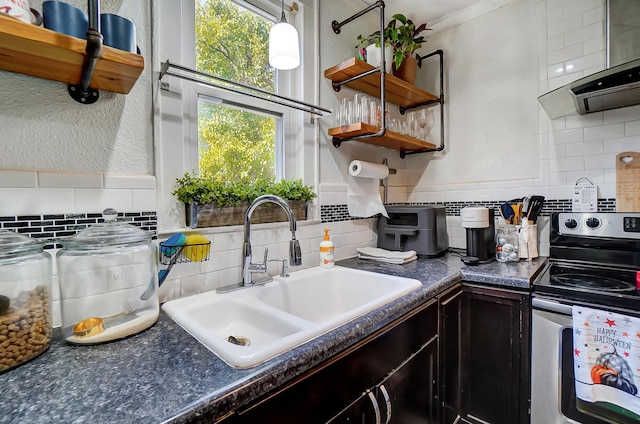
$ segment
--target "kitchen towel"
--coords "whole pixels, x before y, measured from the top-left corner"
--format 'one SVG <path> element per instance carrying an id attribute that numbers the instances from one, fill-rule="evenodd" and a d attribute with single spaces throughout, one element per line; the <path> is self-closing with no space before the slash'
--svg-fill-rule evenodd
<path id="1" fill-rule="evenodd" d="M 576 395 L 580 399 L 596 406 L 605 403 L 612 404 L 619 413 L 633 419 L 638 419 L 640 412 L 640 398 L 638 394 L 638 385 L 640 381 L 640 318 L 600 310 L 574 306 L 572 310 L 573 320 L 573 351 Z"/>
<path id="2" fill-rule="evenodd" d="M 363 248 L 357 248 L 359 255 L 357 256 L 361 259 L 372 260 L 385 263 L 396 264 L 404 264 L 417 260 L 417 255 L 416 251 L 412 250 L 404 252 L 396 251 L 390 251 L 385 249 L 369 247 L 365 247 Z"/>
<path id="3" fill-rule="evenodd" d="M 388 218 L 388 214 L 380 196 L 380 180 L 386 178 L 389 173 L 388 167 L 384 165 L 357 160 L 353 160 L 349 166 L 348 199 L 348 210 L 350 215 L 354 217 L 371 217 L 379 213 Z"/>

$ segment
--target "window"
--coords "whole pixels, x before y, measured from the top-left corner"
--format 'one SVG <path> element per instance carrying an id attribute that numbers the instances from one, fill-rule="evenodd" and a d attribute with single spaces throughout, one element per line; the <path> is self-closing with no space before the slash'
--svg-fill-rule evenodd
<path id="1" fill-rule="evenodd" d="M 253 180 L 283 176 L 282 169 L 276 169 L 277 164 L 283 163 L 277 157 L 283 136 L 281 125 L 283 115 L 271 109 L 257 109 L 254 101 L 250 106 L 248 99 L 237 99 L 242 103 L 236 104 L 218 97 L 212 98 L 198 91 L 198 167 L 200 175 L 223 181 Z M 267 47 L 270 29 L 275 23 L 273 17 L 267 17 L 255 9 L 251 10 L 231 0 L 195 0 L 196 65 L 198 70 L 269 91 L 276 91 L 276 71 L 269 67 Z"/>
<path id="2" fill-rule="evenodd" d="M 276 164 L 280 164 L 276 157 L 276 146 L 281 146 L 282 132 L 277 129 L 281 127 L 282 116 L 253 110 L 237 106 L 222 104 L 216 99 L 200 96 L 198 102 L 198 162 L 200 176 L 222 181 L 254 180 L 265 178 L 281 177 L 282 169 L 276 169 Z"/>
<path id="3" fill-rule="evenodd" d="M 177 178 L 193 171 L 227 180 L 272 176 L 278 179 L 302 179 L 304 184 L 317 185 L 318 131 L 307 113 L 242 94 L 175 77 L 167 77 L 155 85 L 154 102 L 156 156 L 155 171 L 157 179 L 159 226 L 163 229 L 184 227 L 184 208 L 172 194 Z M 299 8 L 296 16 L 287 14 L 287 20 L 299 30 L 302 66 L 292 71 L 274 71 L 268 67 L 268 30 L 280 17 L 280 3 L 269 0 L 176 0 L 151 3 L 157 20 L 154 24 L 154 69 L 160 69 L 162 63 L 168 61 L 252 86 L 317 105 L 318 94 L 317 0 L 295 0 Z M 219 31 L 215 37 L 208 37 L 214 30 Z M 285 0 L 286 12 L 291 1 Z M 225 16 L 235 19 L 231 24 Z"/>

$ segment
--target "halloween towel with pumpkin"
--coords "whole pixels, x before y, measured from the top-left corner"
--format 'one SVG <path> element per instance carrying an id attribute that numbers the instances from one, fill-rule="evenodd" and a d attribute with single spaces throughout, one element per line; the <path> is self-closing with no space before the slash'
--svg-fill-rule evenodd
<path id="1" fill-rule="evenodd" d="M 630 411 L 632 416 L 640 415 L 640 398 L 637 393 L 640 382 L 640 318 L 604 311 L 574 306 L 572 311 L 573 315 L 573 352 L 576 396 L 584 401 L 592 403 L 607 403 Z"/>

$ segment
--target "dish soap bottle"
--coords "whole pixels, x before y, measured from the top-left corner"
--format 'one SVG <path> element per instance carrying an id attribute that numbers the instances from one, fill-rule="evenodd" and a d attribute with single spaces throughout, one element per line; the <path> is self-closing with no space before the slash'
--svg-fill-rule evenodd
<path id="1" fill-rule="evenodd" d="M 334 245 L 329 236 L 329 229 L 324 229 L 325 233 L 323 241 L 320 244 L 320 268 L 332 268 L 334 265 Z"/>

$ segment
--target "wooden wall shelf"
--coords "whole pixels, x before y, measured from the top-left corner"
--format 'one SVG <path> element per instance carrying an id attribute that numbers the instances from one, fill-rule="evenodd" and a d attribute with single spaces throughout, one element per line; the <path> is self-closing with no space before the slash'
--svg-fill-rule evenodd
<path id="1" fill-rule="evenodd" d="M 0 69 L 75 85 L 80 82 L 85 54 L 86 41 L 22 22 L 11 17 L 0 14 Z M 127 52 L 103 45 L 102 57 L 97 63 L 91 83 L 91 88 L 124 94 L 129 93 L 144 69 L 144 58 L 140 55 Z"/>
<path id="2" fill-rule="evenodd" d="M 386 96 L 386 100 L 399 106 L 407 108 L 413 106 L 431 101 L 439 101 L 438 97 L 390 74 L 386 74 L 385 80 Z M 365 62 L 354 57 L 347 60 L 338 65 L 329 68 L 324 71 L 325 78 L 329 79 L 333 82 L 341 82 L 347 79 L 361 74 L 374 69 L 373 66 Z M 345 84 L 345 85 L 351 88 L 379 98 L 380 96 L 380 76 L 377 72 Z"/>
<path id="3" fill-rule="evenodd" d="M 383 147 L 397 150 L 401 152 L 413 152 L 436 149 L 434 144 L 405 135 L 391 131 L 387 129 L 385 135 L 381 137 L 376 137 L 353 140 Z M 338 140 L 347 139 L 362 135 L 374 134 L 381 130 L 377 127 L 364 123 L 356 123 L 346 126 L 330 128 L 327 134 Z"/>

